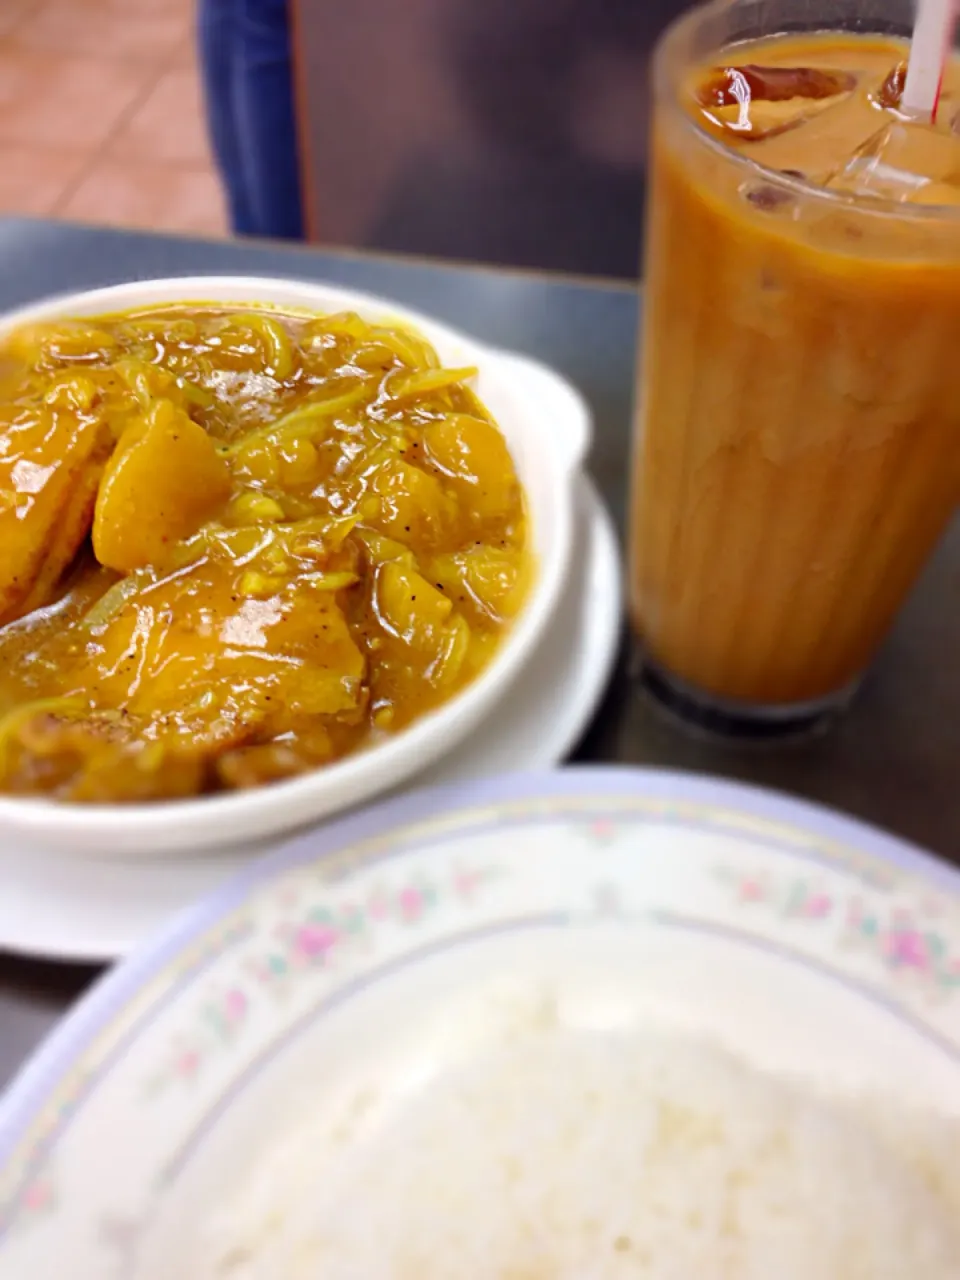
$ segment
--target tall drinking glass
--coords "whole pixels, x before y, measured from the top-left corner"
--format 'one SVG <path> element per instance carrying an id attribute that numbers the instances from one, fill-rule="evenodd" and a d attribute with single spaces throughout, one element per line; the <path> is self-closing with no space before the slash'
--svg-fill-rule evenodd
<path id="1" fill-rule="evenodd" d="M 784 157 L 810 127 L 824 150 L 823 173 L 785 171 L 756 157 L 772 154 L 710 124 L 697 101 L 695 70 L 736 61 L 736 44 L 783 33 L 823 32 L 821 52 L 836 34 L 832 63 L 842 68 L 850 43 L 869 33 L 908 36 L 913 16 L 911 0 L 717 0 L 679 19 L 657 49 L 644 315 L 633 482 L 630 575 L 631 618 L 642 645 L 647 681 L 674 709 L 708 727 L 775 734 L 817 724 L 848 701 L 960 499 L 960 138 L 943 125 L 935 140 L 943 170 L 956 146 L 956 188 L 948 171 L 925 203 L 903 202 L 899 188 L 866 195 L 854 180 L 828 178 L 838 165 L 835 102 L 821 103 L 791 139 L 786 129 L 774 135 Z M 878 131 L 897 118 L 871 96 Z M 783 102 L 766 107 L 775 122 L 790 114 Z M 883 76 L 857 65 L 856 80 L 872 74 L 879 95 Z"/>

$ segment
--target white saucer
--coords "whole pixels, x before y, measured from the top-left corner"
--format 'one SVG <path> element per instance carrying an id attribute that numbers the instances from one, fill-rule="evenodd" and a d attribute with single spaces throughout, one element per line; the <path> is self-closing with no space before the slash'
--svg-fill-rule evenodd
<path id="1" fill-rule="evenodd" d="M 588 725 L 606 686 L 617 651 L 621 616 L 621 569 L 615 529 L 592 482 L 584 476 L 579 496 L 579 537 L 568 587 L 549 635 L 500 709 L 461 747 L 411 781 L 408 787 L 453 783 L 505 773 L 546 769 L 567 757 Z M 103 962 L 126 954 L 175 914 L 204 895 L 251 860 L 277 846 L 275 841 L 188 858 L 180 854 L 163 861 L 101 862 L 61 858 L 10 844 L 0 849 L 0 950 L 64 960 Z"/>

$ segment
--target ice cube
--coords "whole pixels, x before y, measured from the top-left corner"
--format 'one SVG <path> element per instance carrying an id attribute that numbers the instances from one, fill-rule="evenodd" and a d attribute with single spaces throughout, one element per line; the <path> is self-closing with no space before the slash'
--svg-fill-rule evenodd
<path id="1" fill-rule="evenodd" d="M 834 190 L 893 201 L 932 204 L 960 204 L 960 138 L 937 131 L 928 125 L 896 121 L 886 126 L 868 139 L 854 154 L 846 165 L 830 177 L 826 185 Z"/>
<path id="2" fill-rule="evenodd" d="M 750 64 L 740 67 L 713 68 L 697 89 L 697 99 L 705 119 L 723 133 L 734 132 L 742 139 L 756 141 L 778 134 L 800 125 L 848 94 L 856 86 L 856 76 L 850 72 L 798 67 L 766 67 Z"/>
<path id="3" fill-rule="evenodd" d="M 878 90 L 868 95 L 876 105 L 899 113 L 906 80 L 907 62 L 902 60 L 892 68 Z M 957 105 L 956 94 L 949 89 L 944 89 L 939 104 L 935 126 L 941 132 L 960 136 L 960 109 Z"/>
<path id="4" fill-rule="evenodd" d="M 907 61 L 900 61 L 891 70 L 876 93 L 870 95 L 873 100 L 881 106 L 888 109 L 896 109 L 900 107 L 906 79 Z"/>
<path id="5" fill-rule="evenodd" d="M 847 71 L 800 67 L 769 67 L 753 64 L 713 68 L 700 86 L 698 100 L 702 106 L 731 106 L 752 99 L 775 102 L 798 98 L 811 99 L 829 98 L 853 89 L 857 82 L 855 74 Z"/>
<path id="6" fill-rule="evenodd" d="M 941 99 L 937 116 L 936 126 L 940 131 L 960 139 L 960 108 L 954 95 L 944 93 Z"/>

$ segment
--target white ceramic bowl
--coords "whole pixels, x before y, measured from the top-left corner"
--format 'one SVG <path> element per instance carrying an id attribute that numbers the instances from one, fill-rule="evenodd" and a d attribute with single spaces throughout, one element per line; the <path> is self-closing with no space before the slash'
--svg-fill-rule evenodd
<path id="1" fill-rule="evenodd" d="M 195 850 L 274 836 L 337 812 L 390 788 L 420 770 L 467 736 L 507 693 L 551 621 L 568 571 L 574 520 L 574 481 L 590 440 L 590 415 L 580 395 L 560 376 L 526 357 L 493 349 L 396 303 L 336 287 L 274 278 L 208 276 L 145 281 L 59 296 L 7 315 L 0 320 L 0 336 L 23 323 L 61 316 L 83 316 L 182 301 L 269 305 L 325 313 L 352 310 L 375 322 L 398 322 L 415 328 L 432 344 L 446 366 L 476 365 L 480 373 L 475 387 L 506 438 L 529 502 L 531 536 L 539 567 L 530 596 L 495 658 L 476 680 L 447 703 L 382 744 L 295 779 L 254 790 L 163 803 L 83 806 L 36 799 L 0 797 L 0 839 L 12 836 L 41 847 L 80 854 L 154 854 L 183 849 Z"/>

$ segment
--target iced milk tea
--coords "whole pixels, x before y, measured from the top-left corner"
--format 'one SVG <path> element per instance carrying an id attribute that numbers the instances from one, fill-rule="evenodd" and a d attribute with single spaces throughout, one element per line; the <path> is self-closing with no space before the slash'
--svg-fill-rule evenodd
<path id="1" fill-rule="evenodd" d="M 653 668 L 697 701 L 772 718 L 798 715 L 842 701 L 869 662 L 960 498 L 960 59 L 948 67 L 936 128 L 905 121 L 899 107 L 907 45 L 892 37 L 837 33 L 776 36 L 719 49 L 702 61 L 689 57 L 696 14 L 674 27 L 661 50 L 652 152 L 644 324 L 631 539 L 631 614 Z"/>

